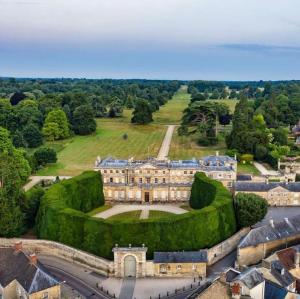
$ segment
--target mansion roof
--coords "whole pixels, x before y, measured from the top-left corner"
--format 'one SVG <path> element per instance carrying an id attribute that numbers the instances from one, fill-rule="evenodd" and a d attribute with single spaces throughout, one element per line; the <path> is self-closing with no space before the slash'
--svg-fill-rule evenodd
<path id="1" fill-rule="evenodd" d="M 154 263 L 192 263 L 207 262 L 207 254 L 206 250 L 201 250 L 199 251 L 190 251 L 184 252 L 186 251 L 180 252 L 154 252 L 154 260 L 153 258 Z"/>
<path id="2" fill-rule="evenodd" d="M 194 158 L 190 160 L 173 160 L 169 161 L 165 160 L 158 160 L 154 158 L 150 158 L 145 160 L 135 160 L 131 159 L 127 160 L 123 159 L 116 159 L 112 157 L 108 157 L 102 160 L 98 157 L 95 163 L 95 168 L 126 168 L 130 169 L 147 168 L 153 168 L 162 169 L 166 168 L 173 169 L 197 169 L 200 171 L 229 171 L 234 170 L 233 165 L 236 165 L 236 160 L 230 157 L 226 156 L 208 156 L 202 158 L 198 160 Z"/>
<path id="3" fill-rule="evenodd" d="M 242 240 L 238 246 L 238 248 L 243 248 L 251 246 L 255 246 L 259 244 L 277 240 L 298 234 L 300 234 L 300 217 L 299 215 L 289 219 L 287 218 L 282 221 L 278 222 L 272 221 L 272 223 L 256 228 L 252 229 Z"/>
<path id="4" fill-rule="evenodd" d="M 33 264 L 30 260 L 30 258 L 21 251 L 16 251 L 12 248 L 0 248 L 0 285 L 5 287 L 16 279 L 29 294 L 45 290 L 60 283 L 51 276 L 43 266 L 42 264 L 37 261 L 37 264 Z"/>
<path id="5" fill-rule="evenodd" d="M 242 181 L 238 181 L 234 183 L 233 187 L 235 191 L 254 192 L 267 192 L 275 188 L 280 187 L 292 192 L 300 192 L 300 182 L 291 182 L 287 183 L 283 182 L 268 182 L 270 183 L 264 182 L 258 182 Z"/>
<path id="6" fill-rule="evenodd" d="M 251 289 L 263 282 L 264 282 L 264 278 L 262 274 L 255 268 L 249 268 L 235 277 L 232 281 L 240 281 L 246 286 L 250 289 Z"/>

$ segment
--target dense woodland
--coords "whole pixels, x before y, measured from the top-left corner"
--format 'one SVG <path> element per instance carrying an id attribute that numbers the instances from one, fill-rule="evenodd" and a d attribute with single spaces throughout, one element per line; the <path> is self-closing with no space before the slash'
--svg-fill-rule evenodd
<path id="1" fill-rule="evenodd" d="M 193 81 L 189 83 L 188 90 L 191 94 L 191 101 L 188 107 L 184 112 L 181 126 L 178 132 L 183 135 L 197 135 L 199 145 L 210 145 L 218 143 L 218 125 L 227 125 L 231 124 L 231 129 L 225 136 L 226 143 L 229 155 L 236 155 L 245 162 L 250 162 L 254 159 L 269 163 L 271 166 L 276 167 L 278 159 L 288 156 L 298 156 L 299 152 L 298 148 L 294 143 L 295 140 L 291 134 L 291 129 L 300 119 L 300 81 L 256 82 L 223 82 Z M 224 102 L 217 102 L 221 99 L 238 99 L 234 114 L 230 116 L 229 109 Z M 205 101 L 211 99 L 216 101 Z"/>

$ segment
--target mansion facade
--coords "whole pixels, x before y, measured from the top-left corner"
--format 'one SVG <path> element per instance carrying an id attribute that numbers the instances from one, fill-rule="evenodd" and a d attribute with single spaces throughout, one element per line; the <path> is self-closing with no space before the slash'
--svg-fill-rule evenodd
<path id="1" fill-rule="evenodd" d="M 102 160 L 98 157 L 95 163 L 94 169 L 101 172 L 103 180 L 105 198 L 107 202 L 159 203 L 166 202 L 184 202 L 189 200 L 191 187 L 194 179 L 195 172 L 203 172 L 210 178 L 221 181 L 223 185 L 230 189 L 236 179 L 237 169 L 237 161 L 231 157 L 215 155 L 216 156 L 209 156 L 198 159 L 173 161 L 159 160 L 152 158 L 145 160 L 132 160 L 134 159 L 125 160 L 115 159 L 111 157 Z"/>

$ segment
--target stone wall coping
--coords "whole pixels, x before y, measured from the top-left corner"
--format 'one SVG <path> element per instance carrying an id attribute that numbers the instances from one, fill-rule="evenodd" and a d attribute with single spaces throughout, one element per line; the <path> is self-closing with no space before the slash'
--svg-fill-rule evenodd
<path id="1" fill-rule="evenodd" d="M 115 247 L 111 250 L 114 252 L 116 252 L 120 251 L 125 252 L 140 251 L 147 252 L 148 248 L 146 247 Z"/>

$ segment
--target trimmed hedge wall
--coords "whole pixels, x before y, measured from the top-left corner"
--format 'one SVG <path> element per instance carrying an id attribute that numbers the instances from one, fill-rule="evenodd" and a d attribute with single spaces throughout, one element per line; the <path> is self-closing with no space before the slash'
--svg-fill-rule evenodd
<path id="1" fill-rule="evenodd" d="M 171 216 L 167 218 L 139 220 L 105 220 L 88 216 L 85 212 L 103 204 L 102 180 L 100 172 L 86 172 L 77 177 L 57 184 L 50 188 L 43 198 L 39 212 L 37 229 L 39 237 L 56 241 L 93 253 L 102 257 L 113 258 L 112 249 L 116 243 L 120 246 L 129 246 L 127 245 L 140 246 L 144 243 L 148 248 L 148 257 L 152 257 L 153 251 L 166 251 L 195 250 L 212 246 L 231 236 L 237 230 L 232 197 L 229 191 L 220 183 L 207 178 L 203 173 L 196 173 L 194 184 L 212 184 L 215 188 L 215 193 L 209 206 L 183 214 Z M 198 195 L 202 196 L 203 189 Z M 193 186 L 193 190 L 200 190 Z"/>

